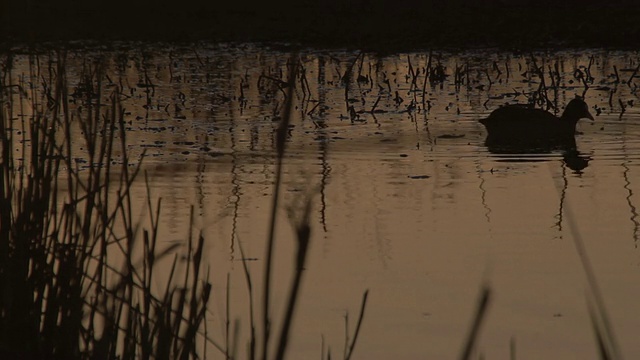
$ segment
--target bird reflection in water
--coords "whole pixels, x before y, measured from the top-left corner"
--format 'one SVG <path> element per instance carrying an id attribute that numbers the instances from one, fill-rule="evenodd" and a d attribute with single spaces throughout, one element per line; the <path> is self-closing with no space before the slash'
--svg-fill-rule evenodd
<path id="1" fill-rule="evenodd" d="M 570 149 L 572 150 L 565 151 L 563 155 L 563 161 L 566 165 L 566 166 L 572 170 L 577 174 L 581 174 L 583 169 L 587 167 L 591 157 L 588 155 L 581 154 L 577 149 Z"/>

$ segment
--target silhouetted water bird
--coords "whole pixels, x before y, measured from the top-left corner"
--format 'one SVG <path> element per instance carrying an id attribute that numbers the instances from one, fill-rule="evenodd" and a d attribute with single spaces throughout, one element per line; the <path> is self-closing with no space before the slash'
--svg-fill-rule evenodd
<path id="1" fill-rule="evenodd" d="M 501 147 L 512 148 L 525 148 L 529 147 L 533 149 L 552 150 L 556 148 L 575 148 L 575 131 L 578 120 L 585 118 L 594 120 L 585 101 L 577 97 L 568 103 L 562 115 L 558 117 L 546 111 L 522 105 L 509 105 L 496 109 L 487 118 L 479 120 L 487 128 L 488 135 L 486 141 L 487 147 L 496 149 Z"/>

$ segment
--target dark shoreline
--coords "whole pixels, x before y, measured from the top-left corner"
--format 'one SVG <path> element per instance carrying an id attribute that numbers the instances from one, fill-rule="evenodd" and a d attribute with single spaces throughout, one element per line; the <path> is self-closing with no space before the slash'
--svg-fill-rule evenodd
<path id="1" fill-rule="evenodd" d="M 160 41 L 186 43 L 195 41 L 292 43 L 304 46 L 331 48 L 351 48 L 388 52 L 406 51 L 433 48 L 481 48 L 494 47 L 506 49 L 571 48 L 591 47 L 625 49 L 640 49 L 640 9 L 633 1 L 620 0 L 613 3 L 603 3 L 592 0 L 578 1 L 521 0 L 507 1 L 496 0 L 470 1 L 403 0 L 374 2 L 365 0 L 327 0 L 323 2 L 312 0 L 280 0 L 256 3 L 252 0 L 239 0 L 222 4 L 193 0 L 173 1 L 129 0 L 97 1 L 91 4 L 69 0 L 58 0 L 54 5 L 41 1 L 32 1 L 30 6 L 19 0 L 0 0 L 0 41 L 5 47 L 15 44 L 35 44 L 81 40 L 104 41 Z"/>

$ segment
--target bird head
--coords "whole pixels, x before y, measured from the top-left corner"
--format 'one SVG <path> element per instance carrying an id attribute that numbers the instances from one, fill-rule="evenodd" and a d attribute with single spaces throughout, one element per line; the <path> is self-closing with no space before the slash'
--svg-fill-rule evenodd
<path id="1" fill-rule="evenodd" d="M 581 97 L 576 97 L 568 103 L 566 107 L 562 116 L 563 118 L 570 119 L 576 121 L 580 119 L 586 118 L 594 121 L 594 118 L 590 112 L 587 104 Z"/>

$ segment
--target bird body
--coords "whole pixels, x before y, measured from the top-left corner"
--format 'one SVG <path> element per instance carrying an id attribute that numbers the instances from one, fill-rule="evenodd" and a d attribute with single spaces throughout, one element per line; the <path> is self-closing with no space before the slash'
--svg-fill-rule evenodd
<path id="1" fill-rule="evenodd" d="M 574 136 L 577 122 L 584 117 L 593 120 L 593 116 L 589 112 L 587 104 L 580 98 L 575 98 L 568 103 L 562 115 L 558 117 L 546 111 L 522 105 L 510 105 L 495 109 L 487 118 L 479 120 L 485 127 L 488 133 L 486 142 L 487 146 L 506 145 L 543 147 L 567 144 L 575 144 Z"/>

